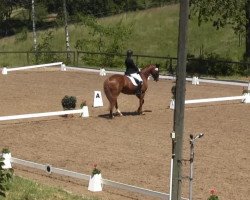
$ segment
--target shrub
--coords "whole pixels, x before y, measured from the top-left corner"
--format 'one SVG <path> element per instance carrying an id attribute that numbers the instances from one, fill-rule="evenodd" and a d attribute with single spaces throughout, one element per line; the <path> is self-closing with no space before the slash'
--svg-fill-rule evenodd
<path id="1" fill-rule="evenodd" d="M 0 159 L 0 196 L 6 197 L 6 191 L 10 189 L 10 180 L 11 182 L 13 175 L 13 171 L 14 173 L 13 169 L 3 169 L 4 161 L 4 160 L 1 156 Z"/>
<path id="2" fill-rule="evenodd" d="M 84 108 L 82 107 L 87 106 L 87 102 L 85 101 L 84 101 L 80 104 L 80 108 Z"/>
<path id="3" fill-rule="evenodd" d="M 216 77 L 217 76 L 229 76 L 239 74 L 245 74 L 244 69 L 247 67 L 243 66 L 239 66 L 233 63 L 231 63 L 231 59 L 229 58 L 224 58 L 215 53 L 210 53 L 205 55 L 201 55 L 198 57 L 196 59 L 194 55 L 188 55 L 187 72 L 187 74 L 192 76 L 196 74 L 201 75 L 208 75 Z"/>
<path id="4" fill-rule="evenodd" d="M 77 100 L 76 101 L 76 97 L 72 96 L 70 96 L 66 95 L 61 101 L 62 106 L 64 109 L 65 110 L 70 110 L 75 109 Z"/>
<path id="5" fill-rule="evenodd" d="M 92 176 L 91 174 L 92 178 L 95 174 L 100 174 L 101 172 L 101 170 L 97 168 L 97 164 L 94 164 L 94 169 L 92 171 Z"/>
<path id="6" fill-rule="evenodd" d="M 206 200 L 219 200 L 218 196 L 216 194 L 216 190 L 215 189 L 211 189 L 210 192 L 210 197 Z"/>
<path id="7" fill-rule="evenodd" d="M 10 153 L 10 150 L 7 148 L 3 148 L 2 151 L 2 153 Z"/>

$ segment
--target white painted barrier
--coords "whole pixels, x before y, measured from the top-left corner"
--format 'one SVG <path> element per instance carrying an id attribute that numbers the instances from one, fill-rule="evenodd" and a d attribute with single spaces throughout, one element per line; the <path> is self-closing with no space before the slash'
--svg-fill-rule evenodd
<path id="1" fill-rule="evenodd" d="M 201 103 L 218 102 L 224 101 L 237 100 L 242 100 L 242 103 L 250 103 L 250 93 L 246 93 L 241 96 L 224 97 L 214 98 L 199 99 L 189 100 L 185 100 L 185 104 L 194 104 Z M 170 103 L 170 109 L 174 109 L 175 107 L 175 100 L 172 99 Z"/>
<path id="2" fill-rule="evenodd" d="M 37 169 L 42 170 L 43 170 L 49 173 L 53 173 L 70 177 L 89 181 L 89 180 L 91 176 L 89 175 L 84 174 L 54 167 L 50 165 L 46 165 L 20 159 L 12 157 L 12 163 Z M 126 190 L 132 192 L 140 193 L 141 194 L 150 196 L 163 199 L 165 200 L 169 200 L 169 194 L 161 192 L 151 190 L 135 186 L 117 182 L 106 179 L 102 179 L 102 183 L 103 185 L 107 185 L 118 189 Z M 181 200 L 187 200 L 189 199 L 181 197 Z"/>
<path id="3" fill-rule="evenodd" d="M 61 62 L 57 62 L 53 63 L 43 64 L 28 66 L 21 67 L 11 68 L 3 68 L 2 70 L 2 74 L 6 75 L 6 73 L 7 75 L 9 71 L 13 71 L 24 70 L 38 68 L 45 67 L 60 66 L 62 68 L 63 63 Z"/>
<path id="4" fill-rule="evenodd" d="M 186 99 L 185 104 L 191 104 L 202 103 L 217 102 L 223 101 L 236 100 L 242 100 L 246 98 L 245 96 L 235 96 L 233 97 L 227 97 L 213 98 L 201 99 L 187 100 Z"/>
<path id="5" fill-rule="evenodd" d="M 77 110 L 68 110 L 64 111 L 48 112 L 42 113 L 26 114 L 18 115 L 6 116 L 2 116 L 0 117 L 0 121 L 15 120 L 20 119 L 35 118 L 42 117 L 57 116 L 69 114 L 74 114 L 83 113 L 84 111 L 83 109 L 79 109 Z"/>

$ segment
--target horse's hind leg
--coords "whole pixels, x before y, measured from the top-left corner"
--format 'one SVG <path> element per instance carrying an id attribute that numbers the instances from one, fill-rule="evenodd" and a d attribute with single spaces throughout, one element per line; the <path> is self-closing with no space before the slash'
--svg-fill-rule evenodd
<path id="1" fill-rule="evenodd" d="M 114 100 L 110 100 L 110 113 L 109 117 L 112 118 L 114 118 L 113 111 L 114 106 L 115 108 L 116 102 L 115 100 Z"/>
<path id="2" fill-rule="evenodd" d="M 117 112 L 120 116 L 124 116 L 123 115 L 119 109 L 118 107 L 118 103 L 116 99 L 115 109 L 116 108 Z"/>

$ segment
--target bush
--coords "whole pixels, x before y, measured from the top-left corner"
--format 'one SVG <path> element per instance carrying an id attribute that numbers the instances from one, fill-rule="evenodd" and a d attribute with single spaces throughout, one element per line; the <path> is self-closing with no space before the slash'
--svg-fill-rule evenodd
<path id="1" fill-rule="evenodd" d="M 6 197 L 6 191 L 10 189 L 10 180 L 11 182 L 13 175 L 13 171 L 14 173 L 13 169 L 3 169 L 2 167 L 4 164 L 4 158 L 0 157 L 0 196 Z"/>
<path id="2" fill-rule="evenodd" d="M 10 150 L 7 148 L 3 148 L 2 151 L 2 153 L 10 153 Z"/>
<path id="3" fill-rule="evenodd" d="M 225 58 L 221 57 L 217 54 L 213 53 L 210 53 L 205 55 L 201 55 L 197 58 L 196 59 L 194 55 L 188 55 L 187 72 L 187 74 L 192 76 L 195 75 L 207 75 L 216 77 L 219 76 L 230 76 L 239 74 L 241 75 L 245 73 L 244 70 L 245 67 L 239 66 L 233 63 L 231 63 L 231 59 L 229 58 Z"/>
<path id="4" fill-rule="evenodd" d="M 77 100 L 76 101 L 76 97 L 72 96 L 68 96 L 66 95 L 61 101 L 62 106 L 64 109 L 65 110 L 70 110 L 75 109 Z"/>

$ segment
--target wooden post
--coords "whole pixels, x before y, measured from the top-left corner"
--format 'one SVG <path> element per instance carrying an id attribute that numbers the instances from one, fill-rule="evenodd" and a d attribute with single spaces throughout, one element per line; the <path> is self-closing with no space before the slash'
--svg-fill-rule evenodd
<path id="1" fill-rule="evenodd" d="M 185 97 L 186 66 L 187 54 L 187 50 L 186 45 L 187 41 L 188 19 L 188 14 L 189 0 L 180 0 L 179 28 L 178 49 L 178 57 L 176 73 L 176 90 L 175 103 L 174 120 L 174 124 L 175 140 L 176 142 L 174 146 L 173 172 L 172 183 L 172 195 L 171 200 L 181 200 L 181 196 L 182 192 L 181 190 L 182 178 L 182 162 L 181 164 L 182 156 L 183 139 L 184 129 L 184 119 Z"/>

